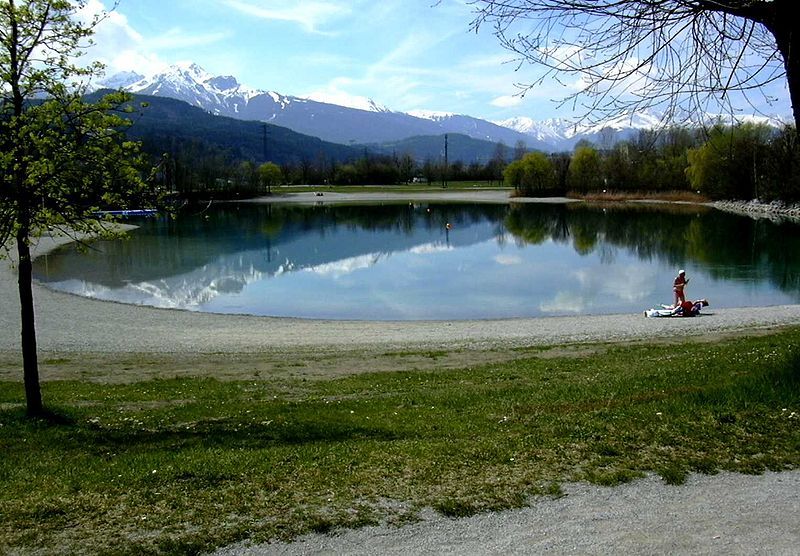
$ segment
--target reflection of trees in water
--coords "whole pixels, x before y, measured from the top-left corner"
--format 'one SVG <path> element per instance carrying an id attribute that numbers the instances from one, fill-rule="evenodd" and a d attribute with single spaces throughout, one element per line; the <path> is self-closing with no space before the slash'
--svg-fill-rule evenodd
<path id="1" fill-rule="evenodd" d="M 332 206 L 316 207 L 316 225 L 322 227 L 341 225 L 351 225 L 363 230 L 391 230 L 398 229 L 410 233 L 421 227 L 428 230 L 443 230 L 447 222 L 456 227 L 483 222 L 501 222 L 508 209 L 505 205 L 486 204 L 482 205 L 468 204 L 435 204 L 391 203 L 377 206 L 370 205 Z"/>
<path id="2" fill-rule="evenodd" d="M 307 264 L 318 264 L 371 253 L 401 250 L 444 235 L 447 222 L 455 229 L 465 229 L 474 225 L 482 225 L 481 233 L 470 239 L 463 235 L 461 241 L 478 241 L 502 233 L 502 220 L 508 209 L 506 205 L 460 205 L 395 203 L 382 205 L 314 206 L 231 203 L 187 211 L 174 218 L 153 218 L 135 222 L 141 226 L 130 241 L 97 242 L 94 249 L 80 257 L 68 256 L 70 247 L 49 256 L 38 265 L 37 276 L 44 280 L 60 280 L 76 278 L 113 287 L 129 282 L 137 283 L 185 273 L 224 260 L 230 265 L 238 265 L 247 271 L 272 272 L 290 257 L 301 259 Z M 301 241 L 306 252 L 289 254 L 282 247 Z M 337 242 L 320 242 L 340 232 Z"/>
<path id="3" fill-rule="evenodd" d="M 796 225 L 786 223 L 778 224 L 764 220 L 755 220 L 739 217 L 727 217 L 725 222 L 713 229 L 703 226 L 695 226 L 687 236 L 687 243 L 694 259 L 699 261 L 710 267 L 713 276 L 725 279 L 735 279 L 753 277 L 766 278 L 778 288 L 785 291 L 800 291 L 800 266 L 797 255 L 800 251 L 800 228 Z"/>
<path id="4" fill-rule="evenodd" d="M 508 231 L 515 236 L 521 244 L 538 245 L 548 240 L 561 241 L 569 237 L 569 229 L 566 222 L 564 205 L 513 205 L 505 220 L 505 225 Z"/>
<path id="5" fill-rule="evenodd" d="M 402 250 L 424 241 L 444 239 L 445 225 L 451 223 L 450 242 L 505 241 L 511 235 L 521 244 L 539 245 L 547 241 L 570 245 L 579 255 L 597 253 L 603 263 L 613 261 L 617 248 L 625 248 L 644 261 L 658 261 L 674 267 L 699 266 L 712 277 L 727 280 L 767 280 L 783 291 L 800 292 L 800 226 L 756 220 L 695 206 L 652 207 L 648 205 L 524 204 L 503 205 L 483 204 L 413 204 L 403 203 L 368 206 L 315 206 L 236 204 L 214 206 L 172 218 L 145 219 L 134 240 L 98 244 L 101 249 L 77 258 L 54 254 L 36 263 L 39 277 L 46 271 L 63 278 L 76 277 L 99 283 L 119 283 L 143 281 L 203 267 L 220 258 L 268 274 L 287 259 L 283 247 L 312 236 L 325 237 L 346 229 L 339 242 L 306 241 L 301 245 L 309 252 L 299 256 L 307 265 L 382 251 Z M 458 232 L 474 225 L 476 232 L 469 238 Z M 319 255 L 312 255 L 310 250 L 319 248 Z"/>
<path id="6" fill-rule="evenodd" d="M 564 205 L 514 205 L 506 219 L 506 227 L 520 242 L 537 245 L 549 240 L 561 243 L 570 242 L 577 253 L 584 255 L 600 249 L 601 259 L 614 256 L 608 246 L 627 248 L 643 260 L 658 260 L 673 266 L 687 266 L 691 263 L 697 264 L 712 277 L 726 280 L 751 279 L 766 279 L 783 291 L 800 292 L 800 226 L 788 223 L 778 224 L 765 220 L 755 220 L 697 206 L 680 206 L 665 210 L 663 206 L 594 206 L 568 204 Z"/>

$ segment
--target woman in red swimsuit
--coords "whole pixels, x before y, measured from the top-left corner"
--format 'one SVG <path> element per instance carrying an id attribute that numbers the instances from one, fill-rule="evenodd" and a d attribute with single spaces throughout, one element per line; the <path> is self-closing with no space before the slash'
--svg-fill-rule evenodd
<path id="1" fill-rule="evenodd" d="M 688 283 L 688 279 L 685 276 L 685 270 L 680 269 L 678 275 L 674 281 L 673 289 L 674 295 L 674 301 L 673 306 L 678 307 L 680 303 L 686 301 L 684 290 L 685 285 Z"/>

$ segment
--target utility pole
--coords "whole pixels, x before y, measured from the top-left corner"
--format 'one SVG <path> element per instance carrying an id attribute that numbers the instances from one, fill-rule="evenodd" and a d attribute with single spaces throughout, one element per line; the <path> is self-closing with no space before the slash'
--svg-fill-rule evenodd
<path id="1" fill-rule="evenodd" d="M 268 162 L 267 149 L 267 133 L 268 131 L 266 123 L 262 123 L 263 137 L 263 144 L 262 142 L 263 150 L 263 159 L 262 166 Z M 271 182 L 269 179 L 267 182 L 267 194 L 271 195 Z"/>
<path id="2" fill-rule="evenodd" d="M 268 162 L 267 155 L 267 124 L 263 122 L 263 156 L 264 162 Z"/>
<path id="3" fill-rule="evenodd" d="M 442 180 L 442 187 L 447 189 L 447 176 L 449 167 L 448 160 L 448 136 L 446 133 L 444 137 L 445 138 L 444 151 L 444 166 Z"/>

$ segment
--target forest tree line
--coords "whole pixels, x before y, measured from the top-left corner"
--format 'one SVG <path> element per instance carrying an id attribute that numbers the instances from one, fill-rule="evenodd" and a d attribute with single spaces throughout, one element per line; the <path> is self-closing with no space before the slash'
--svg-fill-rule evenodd
<path id="1" fill-rule="evenodd" d="M 516 188 L 521 195 L 534 196 L 560 195 L 570 192 L 581 194 L 604 190 L 619 192 L 652 192 L 685 191 L 696 192 L 711 199 L 751 200 L 800 202 L 800 152 L 797 134 L 793 126 L 779 130 L 762 124 L 745 123 L 734 126 L 717 125 L 705 130 L 693 130 L 676 127 L 661 131 L 641 131 L 631 140 L 621 141 L 606 149 L 600 149 L 588 142 L 579 142 L 571 153 L 549 154 L 534 152 L 526 154 L 506 167 L 504 173 L 506 184 Z"/>
<path id="2" fill-rule="evenodd" d="M 444 161 L 443 157 L 418 161 L 409 154 L 377 154 L 365 149 L 359 158 L 349 161 L 335 161 L 321 154 L 281 165 L 243 160 L 234 152 L 199 141 L 172 142 L 167 155 L 157 155 L 160 145 L 144 145 L 153 157 L 161 157 L 159 179 L 163 187 L 185 197 L 230 198 L 267 194 L 277 185 L 385 185 L 411 183 L 426 183 L 433 187 L 456 181 L 478 181 L 514 187 L 519 196 L 556 196 L 570 193 L 583 194 L 599 191 L 630 192 L 697 192 L 711 199 L 729 199 L 800 202 L 800 151 L 797 134 L 793 126 L 778 129 L 762 124 L 744 123 L 733 126 L 717 125 L 703 130 L 674 127 L 662 130 L 640 130 L 633 138 L 601 147 L 587 141 L 580 141 L 571 152 L 549 153 L 527 150 L 520 143 L 511 148 L 499 142 L 489 162 Z"/>

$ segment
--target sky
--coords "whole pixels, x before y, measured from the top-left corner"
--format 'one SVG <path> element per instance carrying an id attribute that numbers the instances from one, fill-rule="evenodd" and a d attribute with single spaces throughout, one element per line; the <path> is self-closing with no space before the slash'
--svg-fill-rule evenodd
<path id="1" fill-rule="evenodd" d="M 106 63 L 106 75 L 133 70 L 146 75 L 176 63 L 194 62 L 213 75 L 233 75 L 243 84 L 258 89 L 352 106 L 355 99 L 368 98 L 396 112 L 420 110 L 464 114 L 493 121 L 522 116 L 537 120 L 574 115 L 556 102 L 573 92 L 579 81 L 559 83 L 550 81 L 521 95 L 517 84 L 535 82 L 539 70 L 529 65 L 519 66 L 488 29 L 470 30 L 474 8 L 465 0 L 122 0 L 95 31 L 95 43 L 86 56 Z M 113 0 L 87 0 L 90 12 L 111 8 Z M 785 106 L 777 111 L 790 112 Z"/>

